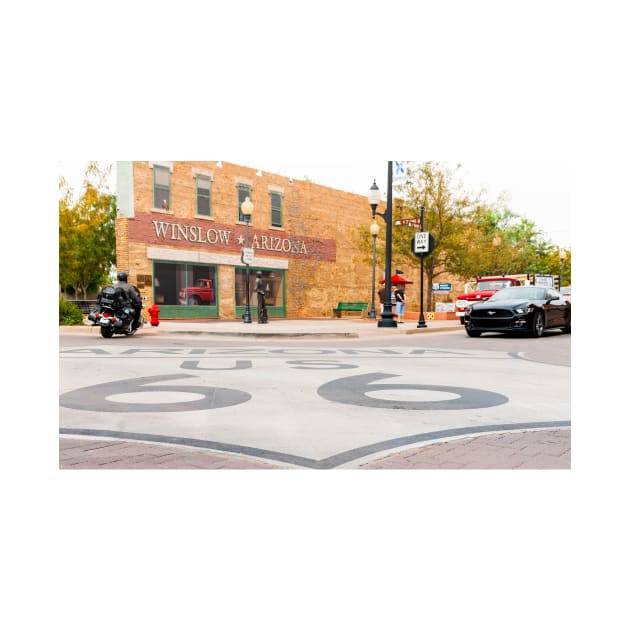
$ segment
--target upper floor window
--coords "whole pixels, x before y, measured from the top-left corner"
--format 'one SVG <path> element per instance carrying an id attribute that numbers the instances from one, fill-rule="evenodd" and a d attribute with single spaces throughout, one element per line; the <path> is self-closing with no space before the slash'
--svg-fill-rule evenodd
<path id="1" fill-rule="evenodd" d="M 239 222 L 245 222 L 245 217 L 241 211 L 242 204 L 248 196 L 252 200 L 252 188 L 250 185 L 239 183 L 238 186 L 238 218 Z"/>
<path id="2" fill-rule="evenodd" d="M 282 227 L 283 223 L 282 208 L 282 195 L 278 192 L 270 191 L 271 207 L 271 225 L 274 227 Z"/>
<path id="3" fill-rule="evenodd" d="M 162 166 L 154 165 L 153 167 L 154 179 L 154 208 L 169 210 L 170 206 L 170 169 Z"/>
<path id="4" fill-rule="evenodd" d="M 211 216 L 211 181 L 209 177 L 205 176 L 196 176 L 197 196 L 197 215 L 209 217 Z"/>

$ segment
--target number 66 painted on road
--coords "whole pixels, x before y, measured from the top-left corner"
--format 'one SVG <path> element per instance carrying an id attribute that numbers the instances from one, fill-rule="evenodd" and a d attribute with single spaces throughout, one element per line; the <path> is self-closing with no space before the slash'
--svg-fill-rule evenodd
<path id="1" fill-rule="evenodd" d="M 71 391 L 60 396 L 60 405 L 79 410 L 120 413 L 131 412 L 177 412 L 216 409 L 245 403 L 252 398 L 250 394 L 240 390 L 212 387 L 176 385 L 155 385 L 161 381 L 169 381 L 194 377 L 184 374 L 172 374 L 103 383 Z M 370 373 L 333 380 L 321 385 L 317 391 L 318 395 L 328 401 L 365 407 L 412 410 L 452 410 L 485 408 L 503 404 L 510 400 L 505 396 L 492 391 L 460 387 L 412 384 L 379 384 L 374 382 L 401 375 L 382 373 Z M 414 400 L 388 400 L 371 397 L 367 393 L 387 390 L 400 390 L 440 392 L 456 396 L 445 400 L 422 401 Z M 168 402 L 138 403 L 107 400 L 113 396 L 154 393 L 152 392 L 170 392 L 196 394 L 197 400 Z"/>
<path id="2" fill-rule="evenodd" d="M 154 383 L 179 379 L 196 378 L 187 374 L 172 374 L 109 382 L 74 390 L 60 396 L 60 405 L 70 408 L 91 411 L 122 413 L 127 412 L 169 412 L 192 411 L 214 409 L 241 404 L 251 399 L 251 395 L 244 391 L 224 388 L 197 386 L 173 385 L 155 385 Z M 108 397 L 132 394 L 145 394 L 155 392 L 167 392 L 188 393 L 200 396 L 196 400 L 154 403 L 119 402 L 107 399 Z"/>

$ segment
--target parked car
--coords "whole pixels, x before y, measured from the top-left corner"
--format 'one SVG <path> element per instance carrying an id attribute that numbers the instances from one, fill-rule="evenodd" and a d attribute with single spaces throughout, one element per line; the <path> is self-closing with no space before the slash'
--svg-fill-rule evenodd
<path id="1" fill-rule="evenodd" d="M 566 301 L 571 302 L 571 286 L 567 286 L 565 287 L 561 287 L 560 292 L 562 296 Z"/>
<path id="2" fill-rule="evenodd" d="M 465 324 L 464 317 L 466 309 L 471 303 L 479 302 L 490 297 L 499 290 L 512 286 L 520 286 L 524 283 L 520 279 L 512 276 L 486 276 L 477 278 L 476 286 L 475 290 L 458 296 L 455 304 L 456 308 L 456 314 L 460 319 L 461 324 Z"/>
<path id="3" fill-rule="evenodd" d="M 478 337 L 484 332 L 522 332 L 534 337 L 540 337 L 545 329 L 560 328 L 567 333 L 571 333 L 571 304 L 563 298 L 557 290 L 538 286 L 516 286 L 499 290 L 487 300 L 468 306 L 465 315 L 465 325 L 468 336 Z"/>

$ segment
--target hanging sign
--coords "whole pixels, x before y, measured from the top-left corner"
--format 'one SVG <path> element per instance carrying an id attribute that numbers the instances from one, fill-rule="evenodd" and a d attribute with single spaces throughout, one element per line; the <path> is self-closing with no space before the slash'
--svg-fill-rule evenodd
<path id="1" fill-rule="evenodd" d="M 407 226 L 412 227 L 421 228 L 421 222 L 419 218 L 406 218 L 404 219 L 395 220 L 394 223 L 395 226 Z"/>

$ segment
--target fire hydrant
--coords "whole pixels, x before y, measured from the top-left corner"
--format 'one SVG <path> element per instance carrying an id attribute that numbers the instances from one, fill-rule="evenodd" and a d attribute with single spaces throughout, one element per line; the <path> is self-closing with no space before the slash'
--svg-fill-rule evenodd
<path id="1" fill-rule="evenodd" d="M 151 326 L 158 326 L 159 324 L 159 315 L 160 309 L 155 303 L 151 308 L 147 309 L 147 310 L 150 315 L 150 322 Z"/>

